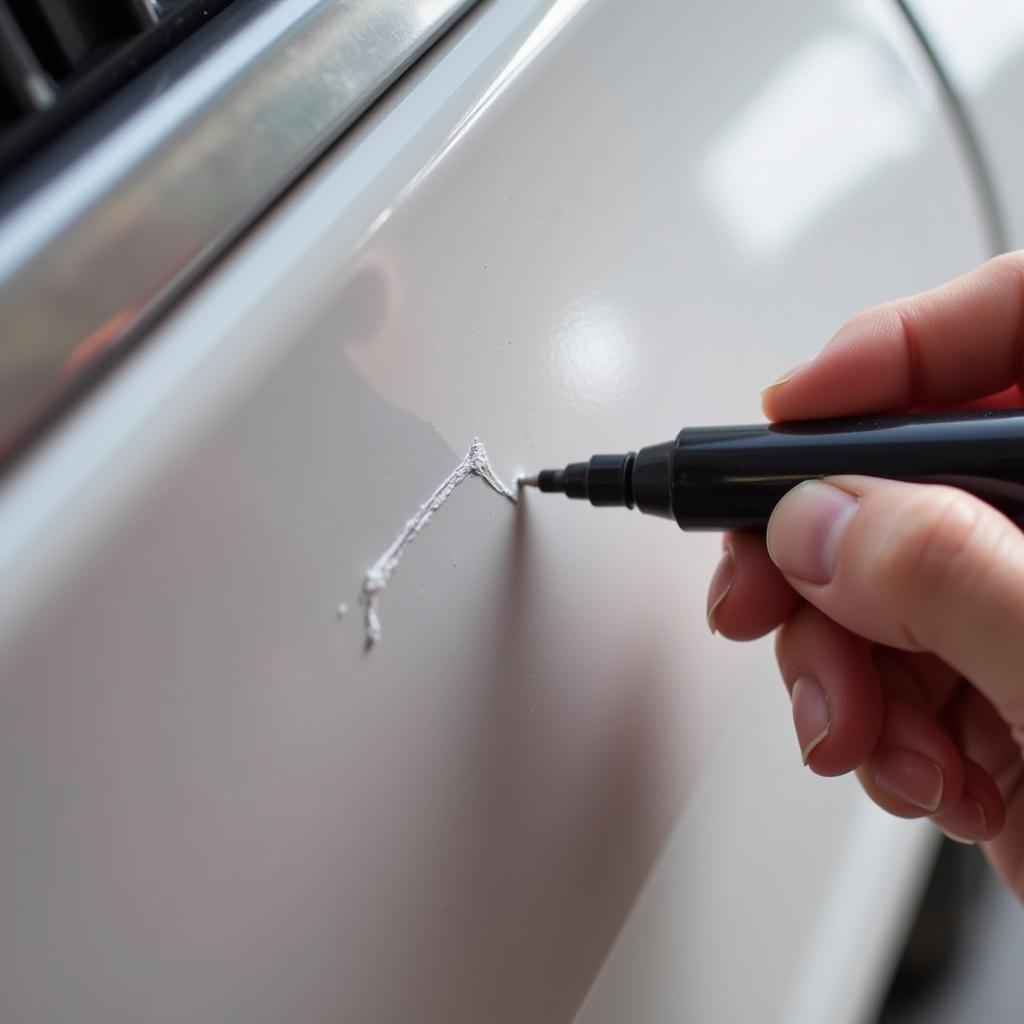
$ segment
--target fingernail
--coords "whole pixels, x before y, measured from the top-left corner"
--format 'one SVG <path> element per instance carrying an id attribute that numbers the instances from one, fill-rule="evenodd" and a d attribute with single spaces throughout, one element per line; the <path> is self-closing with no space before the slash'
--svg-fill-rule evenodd
<path id="1" fill-rule="evenodd" d="M 934 820 L 940 829 L 952 840 L 966 844 L 973 844 L 984 838 L 988 833 L 987 819 L 981 803 L 973 798 L 962 798 L 951 811 Z"/>
<path id="2" fill-rule="evenodd" d="M 761 394 L 764 395 L 765 393 L 786 383 L 790 380 L 809 363 L 805 361 L 798 364 L 775 379 L 772 383 L 761 389 Z"/>
<path id="3" fill-rule="evenodd" d="M 792 690 L 792 712 L 803 763 L 807 766 L 810 755 L 828 735 L 830 727 L 830 708 L 827 695 L 817 680 L 809 676 L 801 676 L 795 683 Z"/>
<path id="4" fill-rule="evenodd" d="M 825 584 L 834 576 L 838 546 L 842 533 L 858 506 L 858 499 L 848 492 L 819 480 L 805 481 L 786 494 L 776 507 L 768 524 L 767 545 L 771 558 L 782 571 L 811 583 Z"/>
<path id="5" fill-rule="evenodd" d="M 875 773 L 875 782 L 882 789 L 894 796 L 933 814 L 941 802 L 944 782 L 941 769 L 932 761 L 908 750 L 889 750 L 880 756 Z"/>
<path id="6" fill-rule="evenodd" d="M 707 608 L 707 622 L 712 634 L 716 633 L 715 613 L 727 596 L 731 588 L 734 576 L 734 559 L 731 547 L 726 547 L 712 578 L 709 589 Z"/>

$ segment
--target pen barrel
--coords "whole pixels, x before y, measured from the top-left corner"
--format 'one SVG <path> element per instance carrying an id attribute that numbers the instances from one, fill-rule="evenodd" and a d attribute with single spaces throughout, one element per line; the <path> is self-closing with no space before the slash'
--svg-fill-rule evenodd
<path id="1" fill-rule="evenodd" d="M 686 428 L 680 432 L 673 446 L 671 459 L 671 503 L 673 516 L 684 530 L 710 530 L 763 528 L 779 500 L 789 489 L 808 479 L 851 474 L 954 486 L 977 495 L 1018 523 L 1024 522 L 1024 412 L 1003 410 L 904 416 L 874 416 L 835 420 L 749 426 Z"/>

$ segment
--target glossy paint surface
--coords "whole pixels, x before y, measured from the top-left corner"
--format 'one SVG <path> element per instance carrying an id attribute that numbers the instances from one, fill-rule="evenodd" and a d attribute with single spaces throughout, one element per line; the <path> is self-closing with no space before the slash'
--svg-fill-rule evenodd
<path id="1" fill-rule="evenodd" d="M 0 876 L 0 1008 L 10 1021 L 566 1021 L 742 1020 L 856 1020 L 878 989 L 926 847 L 926 833 L 867 811 L 853 782 L 813 780 L 802 769 L 768 643 L 733 647 L 706 631 L 703 598 L 719 545 L 662 523 L 530 496 L 516 508 L 475 479 L 465 482 L 409 549 L 381 599 L 382 642 L 367 652 L 356 601 L 363 574 L 480 435 L 500 476 L 669 437 L 683 424 L 753 420 L 760 386 L 812 351 L 858 308 L 963 271 L 984 256 L 972 193 L 914 52 L 887 5 L 615 2 L 495 0 L 474 13 L 8 482 L 0 496 L 0 812 L 5 832 Z"/>

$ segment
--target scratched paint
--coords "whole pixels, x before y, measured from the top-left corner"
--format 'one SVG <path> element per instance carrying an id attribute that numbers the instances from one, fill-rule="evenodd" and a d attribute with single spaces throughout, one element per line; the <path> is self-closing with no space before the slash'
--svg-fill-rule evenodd
<path id="1" fill-rule="evenodd" d="M 517 500 L 516 492 L 502 481 L 493 470 L 484 447 L 479 438 L 474 438 L 467 454 L 406 523 L 395 539 L 367 571 L 362 584 L 360 599 L 364 606 L 366 642 L 371 647 L 380 640 L 381 628 L 379 613 L 379 599 L 407 547 L 428 523 L 434 514 L 450 497 L 461 483 L 472 476 L 477 476 L 499 494 L 513 502 Z"/>

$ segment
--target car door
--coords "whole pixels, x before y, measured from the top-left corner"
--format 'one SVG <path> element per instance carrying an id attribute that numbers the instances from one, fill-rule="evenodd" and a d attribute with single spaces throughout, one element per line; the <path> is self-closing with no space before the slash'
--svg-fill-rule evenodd
<path id="1" fill-rule="evenodd" d="M 0 1002 L 7 1020 L 485 1021 L 862 1020 L 883 986 L 930 852 L 930 832 L 872 810 L 851 780 L 813 780 L 801 766 L 769 641 L 732 646 L 706 629 L 704 599 L 720 543 L 622 510 L 595 510 L 531 493 L 514 502 L 470 475 L 403 552 L 378 599 L 380 641 L 368 643 L 364 577 L 479 438 L 499 478 L 671 437 L 682 425 L 757 420 L 759 388 L 816 349 L 858 309 L 964 272 L 990 251 L 974 184 L 917 42 L 891 4 L 494 0 L 475 6 L 202 274 L 195 273 L 140 330 L 140 341 L 7 470 L 0 493 L 0 821 Z M 255 46 L 295 5 L 279 5 L 240 27 L 224 46 Z M 297 75 L 317 75 L 317 54 L 284 35 Z M 244 145 L 221 158 L 235 171 L 250 158 Z M 144 240 L 156 251 L 173 236 L 171 224 Z M 366 5 L 322 4 L 334 20 Z M 201 194 L 187 215 L 209 215 Z"/>

